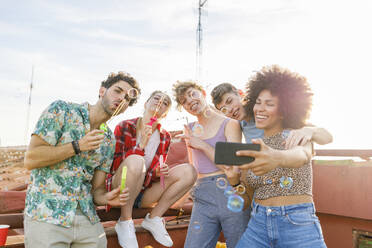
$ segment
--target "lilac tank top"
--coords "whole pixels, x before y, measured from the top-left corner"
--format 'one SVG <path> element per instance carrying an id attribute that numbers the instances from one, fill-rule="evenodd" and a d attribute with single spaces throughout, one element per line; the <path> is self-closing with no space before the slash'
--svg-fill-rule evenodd
<path id="1" fill-rule="evenodd" d="M 203 151 L 196 149 L 192 149 L 193 164 L 198 172 L 198 173 L 205 174 L 211 173 L 215 172 L 219 170 L 216 166 L 215 163 L 208 158 Z M 207 139 L 203 139 L 203 142 L 204 141 L 213 147 L 215 147 L 216 142 L 220 141 L 225 142 L 226 138 L 224 133 L 226 124 L 230 119 L 228 118 L 224 120 L 219 129 L 214 137 Z M 193 125 L 194 127 L 195 122 L 189 124 L 189 126 L 192 130 Z"/>

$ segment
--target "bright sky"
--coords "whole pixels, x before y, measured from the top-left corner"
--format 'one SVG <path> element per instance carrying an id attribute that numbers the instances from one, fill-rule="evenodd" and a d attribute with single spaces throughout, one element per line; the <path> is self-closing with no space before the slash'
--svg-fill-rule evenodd
<path id="1" fill-rule="evenodd" d="M 2 146 L 25 144 L 42 110 L 54 100 L 59 99 L 76 102 L 96 102 L 100 83 L 110 72 L 127 71 L 137 78 L 143 89 L 143 94 L 138 104 L 113 121 L 112 127 L 120 120 L 136 116 L 143 111 L 143 102 L 153 90 L 159 89 L 171 92 L 171 86 L 177 80 L 195 79 L 196 49 L 197 0 L 187 1 L 164 0 L 118 1 L 90 1 L 3 0 L 0 12 L 0 111 L 1 115 L 0 140 Z M 307 77 L 315 94 L 310 122 L 316 125 L 327 128 L 334 136 L 334 142 L 321 148 L 356 148 L 371 149 L 372 135 L 370 129 L 372 118 L 368 108 L 371 104 L 371 93 L 372 75 L 371 71 L 372 45 L 371 25 L 372 21 L 372 0 L 345 1 L 341 0 L 236 0 L 232 1 L 208 0 L 203 18 L 203 66 L 202 83 L 209 85 L 208 92 L 216 85 L 223 82 L 231 82 L 242 89 L 252 74 L 264 65 L 279 64 Z M 176 120 L 184 115 L 173 109 L 163 125 L 170 130 L 180 128 L 185 120 Z M 29 129 L 26 137 L 28 100 L 32 64 L 35 68 Z"/>

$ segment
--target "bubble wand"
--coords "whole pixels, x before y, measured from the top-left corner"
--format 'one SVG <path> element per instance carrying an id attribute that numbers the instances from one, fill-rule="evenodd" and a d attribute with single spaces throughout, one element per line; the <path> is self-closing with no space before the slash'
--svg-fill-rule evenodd
<path id="1" fill-rule="evenodd" d="M 156 106 L 155 111 L 153 115 L 150 119 L 150 121 L 146 124 L 152 126 L 153 123 L 157 121 L 157 116 L 156 116 L 158 112 L 160 109 L 161 105 L 163 102 L 165 97 L 163 96 L 165 95 L 162 95 L 157 105 Z"/>
<path id="2" fill-rule="evenodd" d="M 108 121 L 106 123 L 102 123 L 99 128 L 101 130 L 105 132 L 107 132 L 108 128 L 108 124 L 112 121 L 113 117 L 119 114 L 123 108 L 125 106 L 129 105 L 130 100 L 126 100 L 128 99 L 125 97 L 120 103 L 113 113 L 112 114 Z M 137 97 L 138 93 L 137 89 L 133 88 L 132 88 L 127 92 L 127 96 L 131 99 L 133 99 Z"/>
<path id="3" fill-rule="evenodd" d="M 112 114 L 108 121 L 106 123 L 102 123 L 99 128 L 101 130 L 105 132 L 107 132 L 108 128 L 108 125 L 113 118 L 114 116 L 118 115 L 125 105 L 125 103 L 127 103 L 126 99 L 123 99 L 115 110 Z"/>
<path id="4" fill-rule="evenodd" d="M 127 168 L 128 167 L 123 167 L 122 170 L 121 184 L 120 187 L 120 193 L 122 193 L 125 188 L 126 184 Z"/>

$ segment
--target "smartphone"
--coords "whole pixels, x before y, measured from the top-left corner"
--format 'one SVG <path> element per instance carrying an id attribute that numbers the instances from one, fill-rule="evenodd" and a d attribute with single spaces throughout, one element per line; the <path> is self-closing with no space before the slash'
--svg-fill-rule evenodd
<path id="1" fill-rule="evenodd" d="M 215 163 L 217 164 L 230 165 L 234 166 L 246 164 L 254 161 L 255 157 L 243 156 L 236 156 L 236 151 L 243 150 L 247 150 L 260 151 L 261 148 L 259 144 L 234 143 L 232 142 L 217 142 L 215 148 Z"/>

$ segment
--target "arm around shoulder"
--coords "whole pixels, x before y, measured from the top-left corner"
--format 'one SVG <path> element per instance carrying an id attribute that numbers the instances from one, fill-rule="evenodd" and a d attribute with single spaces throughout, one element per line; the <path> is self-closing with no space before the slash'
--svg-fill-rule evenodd
<path id="1" fill-rule="evenodd" d="M 317 127 L 314 126 L 314 127 L 309 126 L 304 128 L 310 128 L 313 130 L 312 141 L 320 145 L 323 145 L 331 143 L 333 141 L 333 137 L 331 133 L 327 130 L 325 128 Z"/>
<path id="2" fill-rule="evenodd" d="M 225 130 L 225 136 L 228 142 L 238 142 L 240 143 L 242 139 L 242 134 L 239 121 L 231 119 L 227 124 Z"/>
<path id="3" fill-rule="evenodd" d="M 313 147 L 311 142 L 309 142 L 303 146 L 297 146 L 292 148 L 288 150 L 275 150 L 276 156 L 277 154 L 277 160 L 281 162 L 279 162 L 279 166 L 285 168 L 298 168 L 310 162 L 313 152 Z"/>

